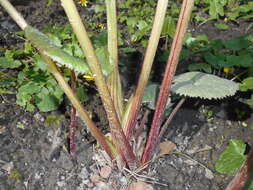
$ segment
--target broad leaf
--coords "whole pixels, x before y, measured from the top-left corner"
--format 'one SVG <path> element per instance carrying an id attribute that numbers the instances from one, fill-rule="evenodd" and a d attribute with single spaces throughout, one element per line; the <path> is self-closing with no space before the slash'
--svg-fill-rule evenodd
<path id="1" fill-rule="evenodd" d="M 241 140 L 239 140 L 231 139 L 229 145 L 221 155 L 220 157 L 215 164 L 215 169 L 219 172 L 225 174 L 232 174 L 238 170 L 246 159 L 246 157 L 244 154 L 246 146 L 246 144 Z"/>
<path id="2" fill-rule="evenodd" d="M 223 98 L 225 97 L 234 95 L 239 88 L 238 84 L 232 81 L 225 79 L 219 77 L 214 75 L 198 72 L 189 72 L 182 74 L 174 78 L 171 90 L 175 93 L 181 95 L 193 97 L 197 97 L 209 99 L 216 99 Z"/>
<path id="3" fill-rule="evenodd" d="M 247 48 L 251 45 L 252 45 L 252 42 L 249 40 L 248 40 L 246 36 L 240 36 L 242 37 L 235 38 L 227 42 L 224 42 L 224 45 L 225 47 L 234 51 L 236 51 Z"/>

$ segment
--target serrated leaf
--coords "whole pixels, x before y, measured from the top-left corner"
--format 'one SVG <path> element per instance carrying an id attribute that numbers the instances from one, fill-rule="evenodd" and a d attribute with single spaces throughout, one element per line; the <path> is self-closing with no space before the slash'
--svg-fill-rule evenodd
<path id="1" fill-rule="evenodd" d="M 36 47 L 37 48 L 54 61 L 67 67 L 77 72 L 77 73 L 86 74 L 91 74 L 88 66 L 82 59 L 74 57 L 70 55 L 69 54 L 53 44 L 55 43 L 49 39 L 46 35 L 42 33 L 38 30 L 28 25 L 25 29 L 25 34 L 26 36 Z"/>
<path id="2" fill-rule="evenodd" d="M 245 161 L 246 157 L 244 154 L 246 148 L 246 144 L 241 140 L 231 139 L 228 146 L 225 150 L 220 156 L 218 160 L 216 161 L 215 165 L 215 169 L 219 172 L 225 174 L 232 174 L 238 170 L 241 166 L 244 161 Z"/>
<path id="3" fill-rule="evenodd" d="M 198 97 L 208 99 L 218 99 L 234 95 L 239 88 L 238 84 L 232 81 L 225 79 L 219 77 L 214 75 L 198 72 L 188 72 L 174 77 L 173 82 L 171 89 L 174 93 L 181 95 L 193 97 Z"/>

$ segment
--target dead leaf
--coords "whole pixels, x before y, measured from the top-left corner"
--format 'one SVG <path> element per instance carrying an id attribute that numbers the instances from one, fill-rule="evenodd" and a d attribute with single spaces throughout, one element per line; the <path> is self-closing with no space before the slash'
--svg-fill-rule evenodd
<path id="1" fill-rule="evenodd" d="M 168 141 L 166 141 L 159 144 L 160 151 L 159 155 L 163 155 L 167 154 L 172 151 L 172 150 L 176 148 L 176 144 L 172 143 L 174 142 Z"/>
<path id="2" fill-rule="evenodd" d="M 153 190 L 153 187 L 150 185 L 146 183 L 142 182 L 135 182 L 137 183 L 133 183 L 130 185 L 128 190 Z"/>

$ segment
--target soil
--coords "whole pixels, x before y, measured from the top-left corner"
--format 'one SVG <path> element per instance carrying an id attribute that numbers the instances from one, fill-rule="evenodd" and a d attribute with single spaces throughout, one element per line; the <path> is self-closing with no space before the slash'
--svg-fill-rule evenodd
<path id="1" fill-rule="evenodd" d="M 97 149 L 93 139 L 81 121 L 78 122 L 77 139 L 77 152 L 75 157 L 71 157 L 68 152 L 67 134 L 69 123 L 69 112 L 61 110 L 48 113 L 34 112 L 28 112 L 15 104 L 15 95 L 0 95 L 0 190 L 70 190 L 75 189 L 79 190 L 90 189 L 123 189 L 123 184 L 127 184 L 127 178 L 116 170 L 104 177 L 98 176 L 100 171 L 104 166 L 102 162 L 94 161 L 93 157 L 101 156 L 101 152 Z M 244 126 L 253 122 L 252 110 L 239 102 L 236 98 L 229 98 L 218 101 L 202 101 L 190 98 L 179 111 L 164 136 L 163 141 L 173 141 L 177 146 L 175 152 L 155 160 L 150 166 L 149 176 L 155 178 L 150 182 L 155 190 L 223 190 L 231 180 L 233 176 L 219 174 L 214 169 L 214 165 L 219 156 L 228 144 L 230 139 L 241 139 L 249 145 L 249 147 L 253 145 L 253 129 Z M 57 0 L 48 8 L 46 0 L 34 1 L 11 1 L 31 25 L 41 29 L 45 25 L 49 23 L 65 24 L 67 21 L 60 5 Z M 1 8 L 0 13 L 0 55 L 3 55 L 4 49 L 23 45 L 23 40 L 13 34 L 20 29 Z M 191 26 L 189 30 L 195 35 L 200 34 L 205 34 L 211 39 L 229 39 L 244 34 L 248 25 L 244 22 L 236 26 L 232 24 L 229 30 L 224 32 L 214 28 L 212 21 L 199 26 Z M 105 114 L 98 97 L 93 95 L 86 106 L 88 110 L 94 113 L 93 118 L 99 127 L 104 130 L 108 125 Z M 59 122 L 52 125 L 46 125 L 45 120 L 48 115 L 59 116 Z M 236 118 L 235 108 L 244 110 L 247 109 L 247 113 L 244 118 Z M 206 109 L 214 114 L 210 117 L 205 114 Z M 246 32 L 252 34 L 252 28 Z M 23 124 L 24 128 L 17 126 Z"/>

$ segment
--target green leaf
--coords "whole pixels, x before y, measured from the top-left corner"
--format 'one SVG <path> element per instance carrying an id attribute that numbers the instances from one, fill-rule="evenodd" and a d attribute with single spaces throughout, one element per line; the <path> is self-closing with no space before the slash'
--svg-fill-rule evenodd
<path id="1" fill-rule="evenodd" d="M 242 91 L 246 91 L 252 89 L 253 89 L 253 77 L 249 77 L 245 79 L 241 82 L 240 86 L 240 90 Z"/>
<path id="2" fill-rule="evenodd" d="M 204 55 L 204 57 L 207 62 L 208 63 L 215 68 L 220 69 L 220 68 L 228 66 L 226 60 L 226 56 L 224 54 L 216 53 L 218 54 L 213 54 L 209 52 L 206 52 Z"/>
<path id="3" fill-rule="evenodd" d="M 211 19 L 218 19 L 220 15 L 221 16 L 224 16 L 224 7 L 226 3 L 226 1 L 224 0 L 210 0 L 209 13 Z"/>
<path id="4" fill-rule="evenodd" d="M 246 100 L 245 103 L 249 105 L 249 106 L 253 108 L 253 95 L 251 95 L 251 98 Z"/>
<path id="5" fill-rule="evenodd" d="M 165 18 L 162 31 L 162 35 L 168 35 L 172 38 L 174 35 L 176 28 L 175 22 L 174 21 L 172 17 L 170 16 L 169 16 Z"/>
<path id="6" fill-rule="evenodd" d="M 246 54 L 237 55 L 239 56 L 235 55 L 227 55 L 226 58 L 228 67 L 236 66 L 241 67 L 239 66 L 246 67 L 251 67 L 253 64 L 253 55 L 249 53 L 244 53 Z"/>
<path id="7" fill-rule="evenodd" d="M 181 95 L 193 97 L 197 97 L 209 99 L 216 99 L 223 98 L 225 97 L 234 95 L 239 88 L 238 84 L 232 81 L 225 79 L 219 77 L 214 75 L 198 72 L 188 72 L 174 77 L 172 86 L 171 90 L 175 93 Z"/>
<path id="8" fill-rule="evenodd" d="M 36 65 L 39 66 L 37 67 L 43 71 L 47 71 L 48 70 L 48 66 L 47 65 L 44 61 L 42 57 L 38 54 L 35 54 L 33 57 Z"/>
<path id="9" fill-rule="evenodd" d="M 38 102 L 36 104 L 40 111 L 45 112 L 47 112 L 52 111 L 57 109 L 59 105 L 59 103 L 56 97 L 52 95 L 45 95 L 43 98 L 40 96 L 42 99 L 38 100 Z"/>
<path id="10" fill-rule="evenodd" d="M 3 88 L 0 88 L 0 94 L 13 94 L 15 93 L 11 91 Z"/>
<path id="11" fill-rule="evenodd" d="M 221 30 L 227 30 L 229 28 L 227 24 L 223 23 L 215 23 L 215 27 Z"/>
<path id="12" fill-rule="evenodd" d="M 215 165 L 215 169 L 219 172 L 225 174 L 232 174 L 236 172 L 241 166 L 245 160 L 246 158 L 246 156 L 244 154 L 246 148 L 246 144 L 241 140 L 231 139 L 228 146 L 225 150 L 221 155 L 220 158 L 216 161 Z"/>
<path id="13" fill-rule="evenodd" d="M 212 68 L 211 65 L 203 63 L 199 63 L 201 64 L 191 64 L 188 66 L 188 70 L 191 71 L 201 71 L 202 70 L 207 73 L 211 73 L 212 72 Z"/>
<path id="14" fill-rule="evenodd" d="M 69 68 L 72 69 L 77 72 L 83 74 L 91 74 L 88 66 L 82 59 L 74 57 L 70 55 L 58 47 L 54 45 L 54 42 L 50 40 L 47 36 L 36 29 L 28 25 L 25 29 L 25 34 L 28 39 L 41 51 L 46 55 L 50 57 L 52 60 Z"/>
<path id="15" fill-rule="evenodd" d="M 9 69 L 17 68 L 23 64 L 18 60 L 13 60 L 11 61 L 9 60 L 5 57 L 0 57 L 0 68 L 11 68 Z"/>
<path id="16" fill-rule="evenodd" d="M 159 87 L 159 85 L 155 83 L 152 83 L 148 85 L 147 86 L 145 89 L 143 98 L 142 103 L 147 104 L 149 108 L 154 110 L 155 108 L 156 100 Z"/>
<path id="17" fill-rule="evenodd" d="M 102 71 L 105 76 L 107 76 L 111 73 L 113 69 L 113 65 L 110 63 L 108 50 L 107 47 L 108 46 L 101 46 L 96 49 L 96 55 L 97 55 L 102 68 Z"/>
<path id="18" fill-rule="evenodd" d="M 238 51 L 239 50 L 248 48 L 251 44 L 252 46 L 252 42 L 246 38 L 248 37 L 246 36 L 240 36 L 242 37 L 235 38 L 227 42 L 224 42 L 224 45 L 225 47 L 234 51 Z"/>
<path id="19" fill-rule="evenodd" d="M 88 101 L 89 98 L 87 93 L 87 89 L 83 86 L 79 86 L 76 91 L 77 96 L 81 103 L 83 103 L 87 101 Z"/>

